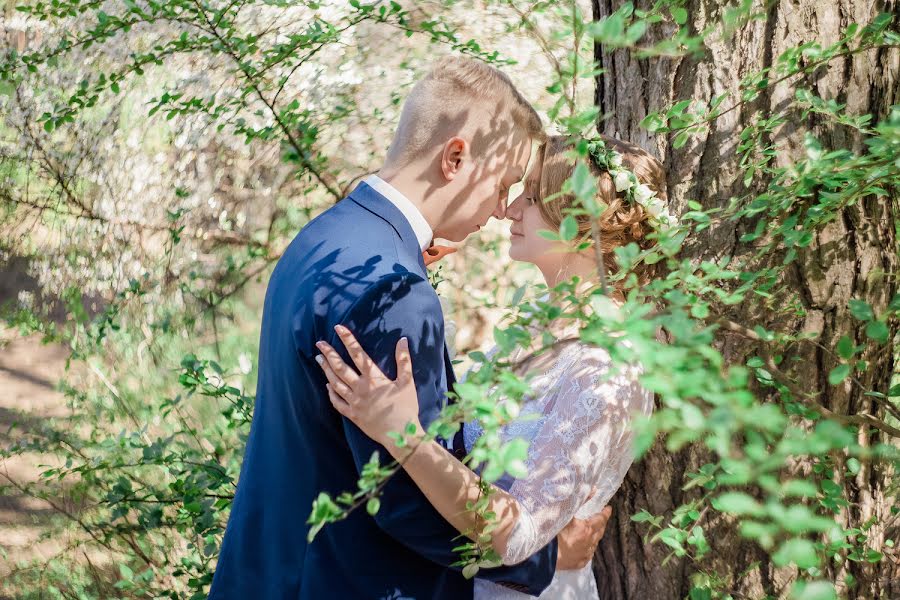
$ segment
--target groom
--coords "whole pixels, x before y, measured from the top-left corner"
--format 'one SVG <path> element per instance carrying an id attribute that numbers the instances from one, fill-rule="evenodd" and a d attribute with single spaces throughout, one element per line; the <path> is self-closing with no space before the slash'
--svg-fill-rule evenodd
<path id="1" fill-rule="evenodd" d="M 443 317 L 439 301 L 427 278 L 422 253 L 436 237 L 458 242 L 482 227 L 491 216 L 503 219 L 508 188 L 523 178 L 533 141 L 543 137 L 540 119 L 503 73 L 481 62 L 462 58 L 440 59 L 410 93 L 382 170 L 359 185 L 351 194 L 304 227 L 280 259 L 269 282 L 262 321 L 257 399 L 240 478 L 210 594 L 213 599 L 471 599 L 474 587 L 455 566 L 460 538 L 401 469 L 384 487 L 380 511 L 373 517 L 356 509 L 345 520 L 325 526 L 311 544 L 306 542 L 310 509 L 319 492 L 338 493 L 357 490 L 358 473 L 376 450 L 383 459 L 388 453 L 330 407 L 325 379 L 315 360 L 320 338 L 340 348 L 333 326 L 346 324 L 389 377 L 396 377 L 394 349 L 399 337 L 407 336 L 412 355 L 422 423 L 427 427 L 438 415 L 455 380 L 445 344 Z M 592 521 L 575 521 L 538 553 L 516 566 L 481 570 L 477 576 L 535 596 L 549 585 L 557 567 L 574 568 L 586 563 L 605 527 L 605 516 Z M 445 443 L 458 455 L 464 454 L 460 435 Z"/>

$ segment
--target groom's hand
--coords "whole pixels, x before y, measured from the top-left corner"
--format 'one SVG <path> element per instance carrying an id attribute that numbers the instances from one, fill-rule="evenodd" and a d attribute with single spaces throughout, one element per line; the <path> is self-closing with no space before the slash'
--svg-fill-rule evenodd
<path id="1" fill-rule="evenodd" d="M 558 549 L 557 570 L 575 570 L 580 569 L 591 562 L 597 546 L 605 531 L 606 526 L 612 513 L 612 507 L 606 506 L 601 512 L 585 520 L 575 518 L 557 535 Z"/>

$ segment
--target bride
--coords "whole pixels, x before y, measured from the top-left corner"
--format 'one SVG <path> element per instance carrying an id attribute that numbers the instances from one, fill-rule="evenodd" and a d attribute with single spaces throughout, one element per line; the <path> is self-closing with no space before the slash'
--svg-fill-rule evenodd
<path id="1" fill-rule="evenodd" d="M 530 441 L 525 478 L 514 480 L 507 491 L 496 486 L 487 510 L 498 515 L 490 544 L 507 566 L 521 562 L 555 537 L 574 516 L 583 519 L 599 512 L 619 487 L 633 461 L 631 420 L 635 413 L 651 414 L 654 396 L 638 384 L 639 366 L 632 365 L 609 378 L 610 359 L 605 350 L 578 341 L 559 345 L 542 354 L 521 409 L 520 417 L 500 430 L 504 441 L 517 437 Z M 345 327 L 335 328 L 360 373 L 352 369 L 325 341 L 317 344 L 323 355 L 316 358 L 328 377 L 329 398 L 336 409 L 392 454 L 443 517 L 460 532 L 469 535 L 478 529 L 475 514 L 465 507 L 480 497 L 479 476 L 435 441 L 413 441 L 401 448 L 387 435 L 415 423 L 417 439 L 423 436 L 407 341 L 404 337 L 397 345 L 398 378 L 392 381 L 384 376 Z M 559 193 L 573 172 L 569 138 L 553 135 L 540 149 L 521 195 L 509 206 L 506 217 L 512 220 L 510 258 L 536 264 L 550 288 L 575 276 L 586 282 L 596 280 L 596 255 L 593 247 L 574 252 L 574 246 L 591 236 L 589 216 L 578 216 L 579 234 L 567 249 L 538 235 L 540 229 L 557 230 L 573 198 Z M 662 166 L 642 148 L 605 136 L 588 141 L 592 172 L 598 179 L 597 201 L 607 207 L 598 221 L 602 243 L 601 251 L 607 272 L 615 271 L 614 248 L 634 241 L 644 249 L 655 243 L 645 235 L 672 220 L 664 210 L 665 186 Z M 578 570 L 558 571 L 541 598 L 582 600 L 599 598 L 590 563 Z M 526 598 L 530 597 L 486 580 L 475 580 L 475 599 Z M 464 424 L 463 437 L 468 452 L 481 432 L 476 421 Z M 555 338 L 577 337 L 577 324 L 551 326 Z M 652 277 L 651 266 L 641 265 L 635 270 L 640 282 Z M 621 288 L 609 292 L 617 305 L 624 301 Z"/>

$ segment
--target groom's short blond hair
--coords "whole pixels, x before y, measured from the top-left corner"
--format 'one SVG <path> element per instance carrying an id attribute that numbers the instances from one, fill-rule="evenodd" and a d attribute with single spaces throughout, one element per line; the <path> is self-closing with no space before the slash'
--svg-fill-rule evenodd
<path id="1" fill-rule="evenodd" d="M 509 77 L 498 69 L 480 60 L 462 57 L 445 57 L 438 60 L 427 74 L 412 89 L 404 104 L 397 129 L 385 162 L 395 166 L 402 166 L 431 147 L 455 135 L 468 136 L 472 155 L 480 159 L 490 152 L 498 141 L 508 138 L 512 128 L 517 128 L 530 139 L 541 141 L 546 137 L 539 115 L 515 87 Z"/>

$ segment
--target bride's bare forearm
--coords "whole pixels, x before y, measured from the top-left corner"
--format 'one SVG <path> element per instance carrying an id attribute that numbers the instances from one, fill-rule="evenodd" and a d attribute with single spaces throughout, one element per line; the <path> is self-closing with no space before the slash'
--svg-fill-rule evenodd
<path id="1" fill-rule="evenodd" d="M 466 508 L 467 504 L 477 502 L 481 493 L 479 476 L 469 469 L 454 456 L 435 441 L 418 441 L 398 449 L 392 442 L 388 449 L 407 472 L 429 501 L 454 528 L 473 539 L 474 532 L 484 525 L 475 514 Z M 515 499 L 502 489 L 495 488 L 488 510 L 498 515 L 497 527 L 492 531 L 492 548 L 502 556 L 510 533 L 519 515 L 519 508 Z"/>

